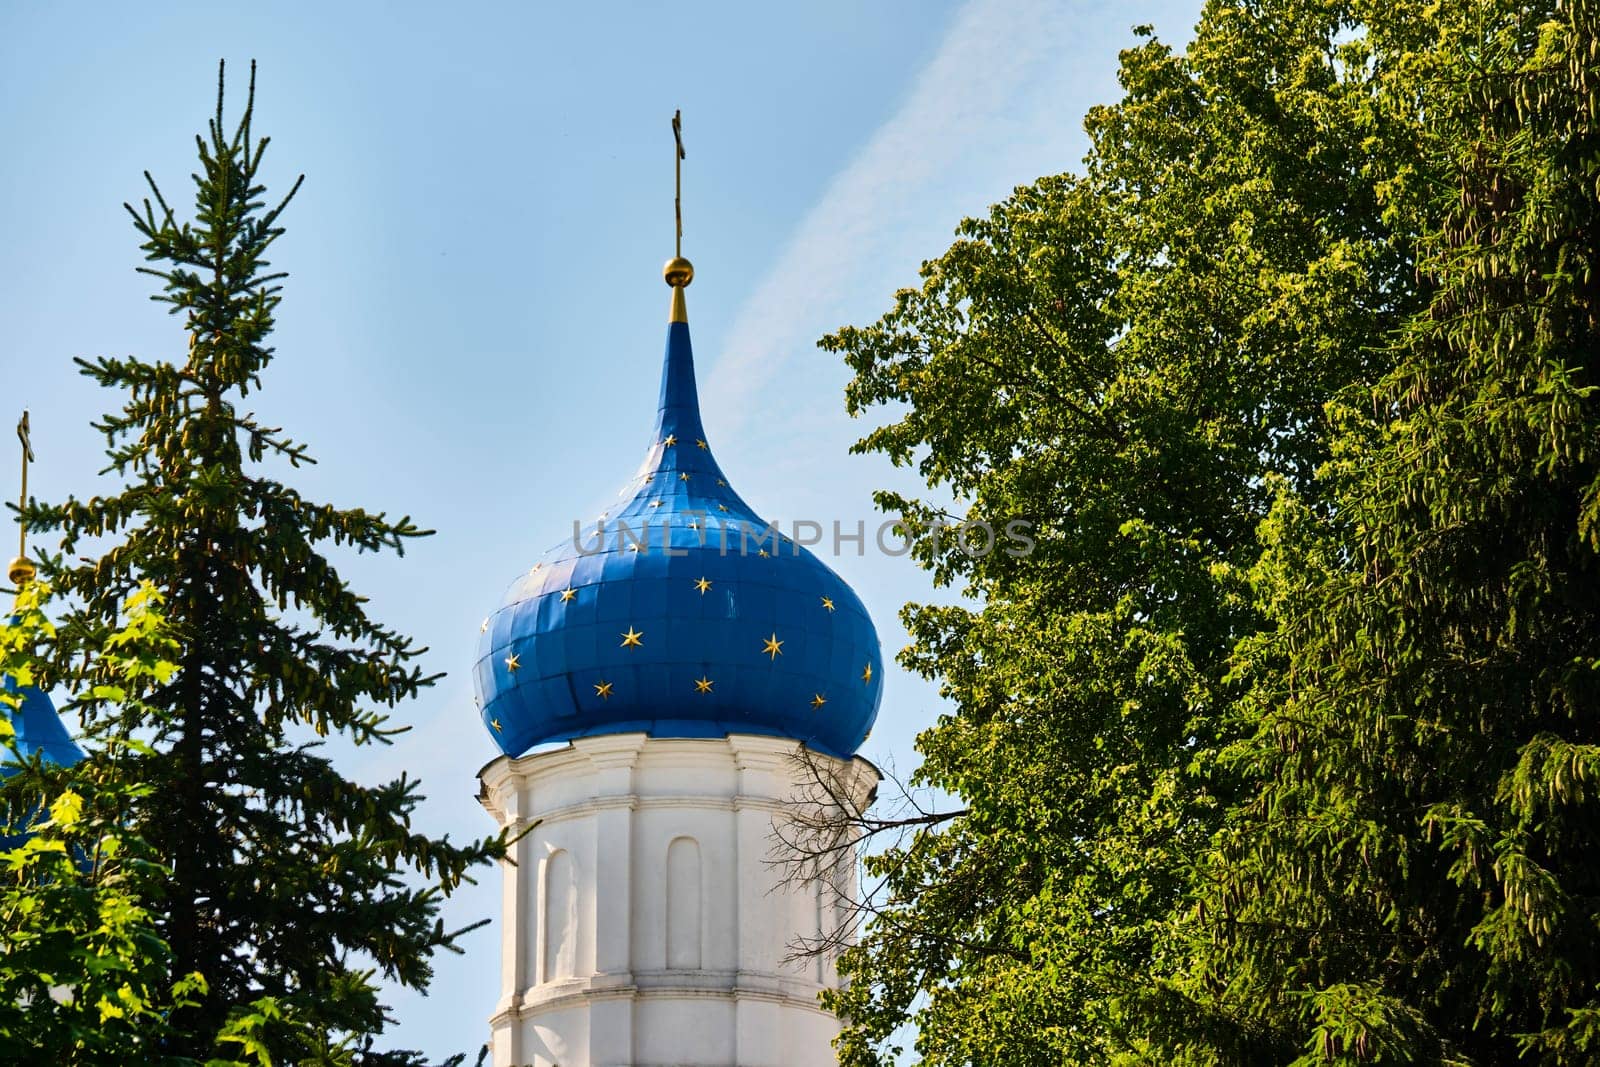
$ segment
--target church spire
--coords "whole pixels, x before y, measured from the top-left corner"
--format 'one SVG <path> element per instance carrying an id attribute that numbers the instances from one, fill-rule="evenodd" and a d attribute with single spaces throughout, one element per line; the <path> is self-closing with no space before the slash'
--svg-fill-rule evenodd
<path id="1" fill-rule="evenodd" d="M 47 762 L 68 766 L 84 758 L 84 753 L 72 738 L 47 694 L 36 686 L 20 684 L 16 676 L 9 672 L 0 675 L 0 689 L 8 698 L 0 704 L 0 714 L 10 722 L 13 736 L 10 748 L 0 748 L 0 781 L 17 773 L 19 762 L 40 753 Z M 8 565 L 8 577 L 15 588 L 19 604 L 12 610 L 11 625 L 19 622 L 23 590 L 35 579 L 37 571 L 26 550 L 26 527 L 19 513 L 19 554 Z M 21 445 L 22 483 L 20 498 L 22 508 L 26 506 L 29 465 L 35 460 L 31 444 L 29 415 L 25 409 L 16 427 Z M 23 838 L 0 839 L 0 847 L 16 846 Z"/>
<path id="2" fill-rule="evenodd" d="M 29 464 L 35 459 L 31 446 L 29 414 L 25 408 L 17 426 L 17 432 L 21 445 L 21 485 L 19 509 L 19 549 L 17 557 L 8 566 L 8 577 L 18 591 L 36 576 L 36 567 L 26 556 L 26 525 L 20 513 L 21 509 L 26 507 Z"/>
<path id="3" fill-rule="evenodd" d="M 536 745 L 582 737 L 643 732 L 655 737 L 709 738 L 748 733 L 802 742 L 818 752 L 847 760 L 859 749 L 878 711 L 882 673 L 881 649 L 870 616 L 848 585 L 805 547 L 755 512 L 731 487 L 713 454 L 701 416 L 684 292 L 695 272 L 681 253 L 681 162 L 684 157 L 680 112 L 672 117 L 678 186 L 675 219 L 679 240 L 662 273 L 673 294 L 655 427 L 639 468 L 592 528 L 574 530 L 516 578 L 501 608 L 481 625 L 475 672 L 481 719 L 504 754 L 520 758 Z"/>
<path id="4" fill-rule="evenodd" d="M 687 323 L 686 307 L 683 290 L 692 282 L 694 275 L 693 265 L 682 256 L 681 163 L 686 156 L 681 135 L 681 109 L 672 117 L 672 126 L 675 142 L 675 213 L 676 233 L 675 256 L 664 265 L 663 274 L 665 281 L 673 290 L 669 323 Z"/>

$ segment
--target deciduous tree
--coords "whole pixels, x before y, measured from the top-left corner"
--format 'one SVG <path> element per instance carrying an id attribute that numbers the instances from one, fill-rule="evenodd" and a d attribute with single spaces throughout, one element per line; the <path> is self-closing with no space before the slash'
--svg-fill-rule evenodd
<path id="1" fill-rule="evenodd" d="M 1315 504 L 1323 492 L 1314 472 L 1330 457 L 1324 406 L 1354 381 L 1373 379 L 1387 367 L 1387 337 L 1420 307 L 1413 255 L 1425 199 L 1415 183 L 1421 111 L 1391 59 L 1428 30 L 1415 5 L 1289 2 L 1209 5 L 1185 54 L 1149 39 L 1122 54 L 1122 100 L 1088 115 L 1092 147 L 1082 174 L 1041 179 L 959 229 L 959 238 L 875 325 L 845 328 L 822 341 L 856 372 L 846 397 L 852 414 L 891 404 L 897 416 L 857 446 L 917 468 L 935 494 L 922 500 L 881 493 L 879 505 L 925 531 L 936 522 L 1031 520 L 1038 544 L 1030 555 L 969 556 L 954 538 L 924 539 L 915 554 L 939 582 L 960 584 L 976 606 L 909 606 L 907 667 L 940 681 L 954 708 L 920 736 L 916 783 L 954 794 L 962 808 L 948 819 L 909 823 L 909 835 L 867 861 L 884 894 L 840 968 L 850 984 L 830 999 L 847 1016 L 841 1062 L 871 1064 L 892 1056 L 896 1028 L 914 1019 L 921 1062 L 936 1064 L 1061 1064 L 1139 1054 L 1165 1009 L 1152 990 L 1186 972 L 1170 932 L 1198 895 L 1193 873 L 1239 790 L 1236 769 L 1218 767 L 1216 753 L 1236 736 L 1234 646 L 1273 624 L 1247 583 L 1279 485 Z"/>

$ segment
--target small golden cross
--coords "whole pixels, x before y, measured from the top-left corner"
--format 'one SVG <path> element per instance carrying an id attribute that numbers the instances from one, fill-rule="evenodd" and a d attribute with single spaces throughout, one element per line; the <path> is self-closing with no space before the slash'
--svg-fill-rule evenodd
<path id="1" fill-rule="evenodd" d="M 681 162 L 686 157 L 681 134 L 681 109 L 676 110 L 671 122 L 676 145 L 675 158 L 675 186 L 676 256 L 681 258 L 681 241 L 683 233 L 681 210 Z"/>
<path id="2" fill-rule="evenodd" d="M 25 408 L 17 426 L 17 433 L 22 446 L 21 489 L 20 506 L 25 508 L 27 500 L 27 481 L 30 462 L 36 461 L 31 445 L 29 412 Z M 19 557 L 26 557 L 26 526 L 19 515 Z"/>

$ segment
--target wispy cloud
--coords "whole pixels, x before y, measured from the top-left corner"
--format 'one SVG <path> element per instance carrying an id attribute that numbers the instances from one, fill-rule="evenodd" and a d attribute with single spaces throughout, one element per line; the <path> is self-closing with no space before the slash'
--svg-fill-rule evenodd
<path id="1" fill-rule="evenodd" d="M 1108 96 L 1112 86 L 1105 67 L 1084 73 L 1070 59 L 1084 52 L 1085 36 L 1102 37 L 1111 50 L 1130 39 L 1129 25 L 1148 17 L 1172 31 L 1171 5 L 1143 3 L 1064 3 L 1059 0 L 972 0 L 956 14 L 934 58 L 921 71 L 899 110 L 886 120 L 796 228 L 791 241 L 735 317 L 707 380 L 705 403 L 723 434 L 739 435 L 743 413 L 774 408 L 754 401 L 754 394 L 784 374 L 784 358 L 806 354 L 821 334 L 856 315 L 874 317 L 885 308 L 894 287 L 912 283 L 917 262 L 944 249 L 959 216 L 979 212 L 1021 182 L 1074 167 L 1084 151 L 1081 117 L 1088 106 Z"/>

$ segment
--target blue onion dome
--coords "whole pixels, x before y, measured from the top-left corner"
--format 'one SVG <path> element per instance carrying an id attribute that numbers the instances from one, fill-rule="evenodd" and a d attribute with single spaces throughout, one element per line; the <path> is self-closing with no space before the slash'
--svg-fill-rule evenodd
<path id="1" fill-rule="evenodd" d="M 19 685 L 13 676 L 0 674 L 0 687 L 8 699 L 0 702 L 0 713 L 6 717 L 13 729 L 12 746 L 0 746 L 0 781 L 8 780 L 20 772 L 22 763 L 31 762 L 37 755 L 47 764 L 70 766 L 84 759 L 84 753 L 71 737 L 48 695 L 38 687 Z M 0 834 L 0 851 L 18 848 L 30 838 L 31 830 L 18 834 Z M 40 814 L 40 809 L 35 804 L 19 819 L 24 827 Z"/>
<path id="2" fill-rule="evenodd" d="M 6 718 L 13 730 L 12 746 L 0 746 L 0 780 L 18 773 L 18 760 L 27 761 L 40 754 L 45 762 L 69 767 L 84 758 L 84 753 L 71 737 L 48 695 L 38 687 L 19 684 L 15 677 L 8 673 L 0 675 L 0 689 L 6 698 L 0 701 L 0 714 Z M 24 552 L 9 562 L 7 576 L 19 591 L 36 578 L 36 567 Z M 28 439 L 28 415 L 26 411 L 18 428 L 25 450 L 23 483 L 26 487 L 27 462 L 32 456 Z M 21 618 L 15 613 L 10 618 L 10 625 L 17 626 Z"/>
<path id="3" fill-rule="evenodd" d="M 19 686 L 13 677 L 6 674 L 0 684 L 9 699 L 0 704 L 0 710 L 9 720 L 15 732 L 13 740 L 15 751 L 0 748 L 0 777 L 9 777 L 17 772 L 16 757 L 28 760 L 38 753 L 46 762 L 70 767 L 84 758 L 84 753 L 70 735 L 47 694 L 35 686 Z"/>
<path id="4" fill-rule="evenodd" d="M 728 484 L 710 449 L 700 414 L 682 288 L 693 275 L 686 260 L 674 259 L 666 272 L 674 289 L 657 418 L 644 461 L 607 514 L 576 528 L 512 583 L 503 605 L 482 625 L 474 674 L 481 717 L 499 749 L 513 758 L 538 744 L 594 735 L 640 731 L 663 738 L 713 738 L 743 732 L 791 738 L 829 755 L 849 758 L 866 738 L 879 707 L 882 673 L 880 645 L 868 612 L 849 586 L 809 550 L 771 528 Z"/>

